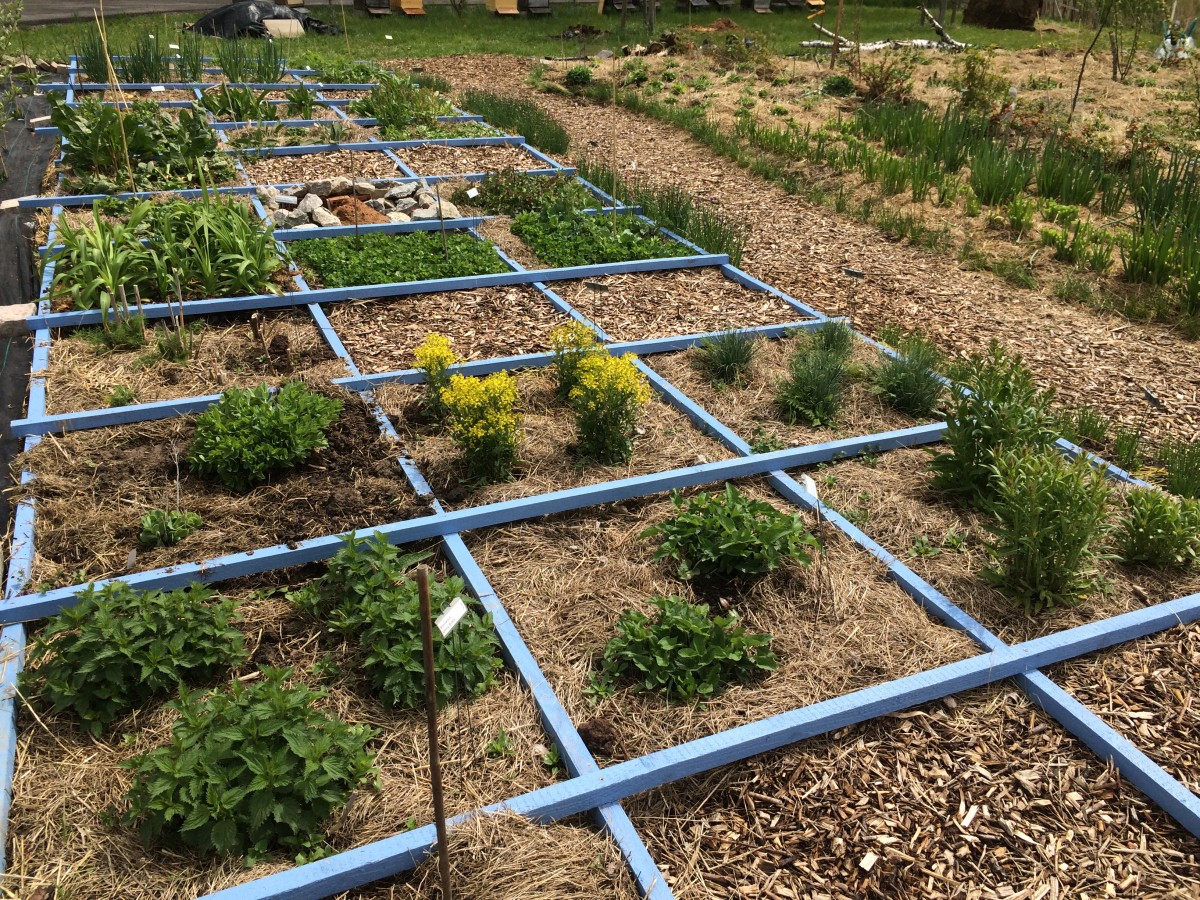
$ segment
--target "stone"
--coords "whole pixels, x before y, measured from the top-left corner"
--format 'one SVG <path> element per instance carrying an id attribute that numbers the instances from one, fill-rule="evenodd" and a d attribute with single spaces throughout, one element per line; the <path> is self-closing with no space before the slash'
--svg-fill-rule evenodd
<path id="1" fill-rule="evenodd" d="M 308 190 L 310 195 L 315 195 L 319 198 L 326 198 L 330 195 L 333 185 L 332 179 L 319 179 L 308 183 Z"/>
<path id="2" fill-rule="evenodd" d="M 386 194 L 388 189 L 386 185 L 378 186 L 367 180 L 358 180 L 353 183 L 353 193 L 357 196 L 363 199 L 376 199 L 383 198 Z"/>
<path id="3" fill-rule="evenodd" d="M 413 182 L 409 182 L 391 186 L 384 196 L 387 199 L 394 202 L 401 199 L 411 198 L 416 192 L 418 188 L 417 184 Z"/>
<path id="4" fill-rule="evenodd" d="M 428 191 L 421 191 L 416 194 L 416 199 L 419 205 L 424 207 L 431 206 L 436 202 L 437 198 L 434 194 Z"/>
<path id="5" fill-rule="evenodd" d="M 308 193 L 308 188 L 307 184 L 301 183 L 282 190 L 282 196 L 286 196 L 298 199 Z"/>
<path id="6" fill-rule="evenodd" d="M 305 195 L 298 205 L 296 211 L 309 215 L 315 210 L 321 208 L 323 204 L 321 197 L 313 193 L 310 193 Z"/>
<path id="7" fill-rule="evenodd" d="M 284 194 L 278 194 L 275 199 L 277 206 L 293 209 L 298 205 L 298 197 Z"/>
<path id="8" fill-rule="evenodd" d="M 343 176 L 335 176 L 331 181 L 331 187 L 328 196 L 342 196 L 350 193 L 354 182 L 350 178 Z"/>
<path id="9" fill-rule="evenodd" d="M 392 210 L 392 204 L 384 199 L 380 198 L 366 201 L 366 205 L 377 211 L 385 214 Z"/>
<path id="10" fill-rule="evenodd" d="M 285 217 L 284 226 L 288 228 L 294 228 L 309 222 L 309 214 L 296 209 L 288 212 Z"/>
<path id="11" fill-rule="evenodd" d="M 317 225 L 310 223 L 305 223 L 297 226 L 296 225 L 294 230 L 318 229 Z"/>
<path id="12" fill-rule="evenodd" d="M 431 207 L 419 207 L 411 211 L 411 219 L 414 221 L 420 221 L 437 220 L 439 217 L 435 208 Z"/>
<path id="13" fill-rule="evenodd" d="M 356 224 L 379 224 L 388 222 L 387 217 L 368 206 L 356 197 L 338 197 L 329 199 L 329 210 L 344 224 L 352 225 Z"/>
<path id="14" fill-rule="evenodd" d="M 276 227 L 286 227 L 286 220 L 290 211 L 278 209 L 272 212 L 272 221 Z"/>
<path id="15" fill-rule="evenodd" d="M 312 222 L 318 226 L 323 227 L 336 227 L 342 224 L 338 217 L 323 207 L 312 211 Z"/>
<path id="16" fill-rule="evenodd" d="M 386 215 L 390 223 L 405 223 L 411 221 L 410 216 L 402 212 L 391 212 Z"/>
<path id="17" fill-rule="evenodd" d="M 20 336 L 27 333 L 26 319 L 37 314 L 37 304 L 33 303 L 0 306 L 0 335 L 13 336 Z"/>
<path id="18" fill-rule="evenodd" d="M 393 207 L 396 212 L 406 213 L 418 206 L 417 202 L 410 198 L 401 198 L 394 201 Z"/>
<path id="19" fill-rule="evenodd" d="M 462 214 L 460 212 L 454 204 L 444 199 L 440 201 L 442 218 L 450 219 L 451 218 L 460 218 Z"/>

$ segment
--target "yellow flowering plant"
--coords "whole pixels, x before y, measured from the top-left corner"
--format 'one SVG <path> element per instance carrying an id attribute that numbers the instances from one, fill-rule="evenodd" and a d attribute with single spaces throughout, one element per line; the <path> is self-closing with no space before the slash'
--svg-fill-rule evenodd
<path id="1" fill-rule="evenodd" d="M 575 416 L 580 454 L 604 464 L 627 463 L 633 454 L 632 438 L 639 408 L 651 399 L 651 393 L 648 380 L 636 367 L 634 354 L 616 357 L 601 353 L 587 355 L 578 361 L 575 373 L 575 385 L 570 392 L 569 401 Z"/>
<path id="2" fill-rule="evenodd" d="M 593 330 L 576 320 L 557 327 L 550 334 L 550 346 L 554 356 L 554 365 L 557 371 L 558 384 L 557 391 L 560 400 L 567 400 L 577 383 L 577 374 L 579 363 L 587 357 L 605 353 Z"/>
<path id="3" fill-rule="evenodd" d="M 505 372 L 495 372 L 482 379 L 454 374 L 449 377 L 449 383 L 442 391 L 440 399 L 447 414 L 450 436 L 462 452 L 465 466 L 469 477 L 483 483 L 502 481 L 509 478 L 516 456 L 521 418 L 515 408 L 518 397 L 516 378 Z"/>
<path id="4" fill-rule="evenodd" d="M 417 367 L 425 373 L 425 405 L 431 415 L 440 421 L 446 417 L 446 411 L 442 401 L 442 392 L 448 386 L 450 378 L 449 370 L 459 364 L 460 360 L 451 348 L 451 342 L 448 337 L 435 333 L 429 333 L 422 344 L 413 351 Z"/>

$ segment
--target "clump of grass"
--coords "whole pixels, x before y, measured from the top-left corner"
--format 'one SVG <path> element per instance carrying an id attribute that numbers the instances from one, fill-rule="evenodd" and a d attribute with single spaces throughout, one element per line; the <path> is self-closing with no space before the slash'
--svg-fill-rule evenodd
<path id="1" fill-rule="evenodd" d="M 752 365 L 759 345 L 753 335 L 744 332 L 728 331 L 704 339 L 697 348 L 700 366 L 715 385 L 731 385 L 740 381 Z"/>
<path id="2" fill-rule="evenodd" d="M 566 153 L 570 145 L 569 135 L 556 119 L 532 101 L 498 94 L 488 91 L 470 90 L 463 93 L 462 107 L 483 117 L 490 123 L 511 133 L 523 135 L 528 143 L 548 153 Z"/>
<path id="3" fill-rule="evenodd" d="M 841 407 L 841 397 L 847 378 L 848 363 L 853 332 L 842 323 L 827 323 L 806 337 L 789 362 L 789 374 L 776 385 L 776 402 L 785 421 L 791 425 L 803 421 L 815 427 L 831 425 Z"/>
<path id="4" fill-rule="evenodd" d="M 1159 453 L 1166 470 L 1166 487 L 1173 493 L 1181 497 L 1192 499 L 1200 498 L 1200 444 L 1189 442 L 1168 441 L 1160 447 Z"/>
<path id="5" fill-rule="evenodd" d="M 996 206 L 1008 203 L 1025 189 L 1033 174 L 1033 161 L 1025 151 L 1011 151 L 1002 143 L 987 138 L 976 142 L 971 154 L 971 169 L 969 183 L 979 201 L 987 205 Z"/>
<path id="6" fill-rule="evenodd" d="M 1075 409 L 1064 410 L 1058 419 L 1058 426 L 1062 436 L 1074 443 L 1096 449 L 1102 448 L 1107 440 L 1110 421 L 1091 406 L 1083 406 Z"/>
<path id="7" fill-rule="evenodd" d="M 914 333 L 891 341 L 897 352 L 896 357 L 881 352 L 878 364 L 871 370 L 872 389 L 890 406 L 915 417 L 928 417 L 934 414 L 945 389 L 937 373 L 943 362 L 942 355 L 935 345 L 922 335 Z"/>

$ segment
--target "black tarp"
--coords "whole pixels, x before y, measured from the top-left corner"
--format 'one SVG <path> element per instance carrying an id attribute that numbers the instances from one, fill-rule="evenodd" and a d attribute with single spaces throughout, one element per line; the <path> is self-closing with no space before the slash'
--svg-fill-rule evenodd
<path id="1" fill-rule="evenodd" d="M 207 13 L 184 30 L 223 38 L 252 37 L 268 37 L 269 33 L 262 20 L 269 19 L 290 19 L 299 21 L 306 31 L 335 35 L 341 33 L 337 27 L 314 18 L 300 11 L 266 0 L 240 0 Z"/>

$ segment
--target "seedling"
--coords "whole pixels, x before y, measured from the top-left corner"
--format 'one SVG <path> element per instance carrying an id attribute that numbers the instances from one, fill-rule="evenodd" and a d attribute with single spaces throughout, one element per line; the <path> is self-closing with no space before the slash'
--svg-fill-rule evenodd
<path id="1" fill-rule="evenodd" d="M 500 729 L 496 738 L 488 743 L 486 749 L 486 753 L 489 758 L 515 758 L 516 752 L 511 736 L 504 729 Z"/>

